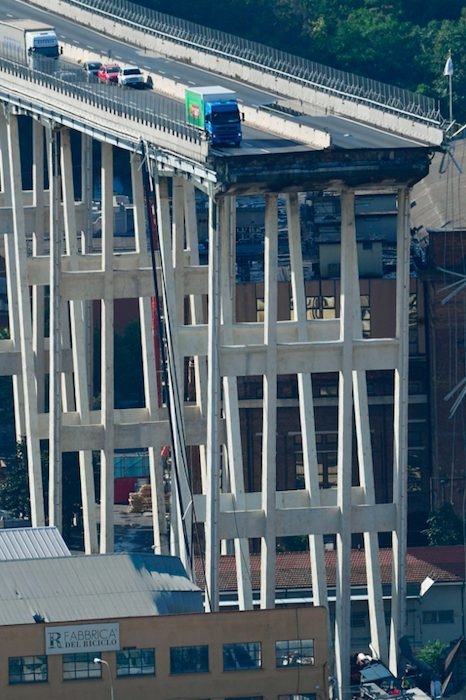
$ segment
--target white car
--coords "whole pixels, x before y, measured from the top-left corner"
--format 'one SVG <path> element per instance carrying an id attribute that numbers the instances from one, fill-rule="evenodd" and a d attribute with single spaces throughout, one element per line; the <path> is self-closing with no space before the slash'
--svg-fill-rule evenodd
<path id="1" fill-rule="evenodd" d="M 134 66 L 122 66 L 118 75 L 118 83 L 120 86 L 143 87 L 145 83 L 143 74 L 138 67 Z"/>

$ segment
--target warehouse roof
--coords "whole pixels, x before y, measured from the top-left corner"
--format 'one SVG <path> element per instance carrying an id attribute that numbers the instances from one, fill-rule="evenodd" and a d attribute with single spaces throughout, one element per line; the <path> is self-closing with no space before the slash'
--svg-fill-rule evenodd
<path id="1" fill-rule="evenodd" d="M 32 622 L 66 622 L 85 620 L 148 616 L 172 613 L 203 612 L 202 593 L 188 578 L 179 558 L 153 555 L 129 554 L 107 554 L 99 555 L 6 561 L 0 562 L 0 625 L 28 624 Z"/>
<path id="2" fill-rule="evenodd" d="M 408 548 L 406 561 L 407 583 L 420 583 L 428 576 L 439 582 L 457 583 L 464 580 L 465 554 L 463 546 L 456 545 L 441 547 L 420 547 Z M 308 550 L 296 552 L 281 552 L 276 554 L 276 589 L 312 588 L 310 557 Z M 237 586 L 235 556 L 222 556 L 220 560 L 220 591 L 235 591 Z M 351 553 L 351 586 L 367 586 L 366 572 L 365 551 L 353 549 Z M 382 584 L 391 584 L 392 562 L 392 549 L 379 549 Z M 336 551 L 325 551 L 327 581 L 328 587 L 336 587 Z M 260 554 L 250 554 L 250 561 L 252 588 L 257 591 L 260 587 Z M 199 586 L 204 589 L 204 577 L 202 559 L 196 558 L 196 579 Z"/>
<path id="3" fill-rule="evenodd" d="M 71 556 L 70 551 L 64 541 L 59 531 L 56 527 L 27 527 L 23 528 L 13 528 L 0 530 L 0 561 L 11 560 Z"/>

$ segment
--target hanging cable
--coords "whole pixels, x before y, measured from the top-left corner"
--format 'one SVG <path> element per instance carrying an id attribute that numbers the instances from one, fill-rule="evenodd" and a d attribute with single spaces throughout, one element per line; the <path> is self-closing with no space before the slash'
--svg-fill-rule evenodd
<path id="1" fill-rule="evenodd" d="M 162 363 L 164 398 L 168 410 L 171 440 L 173 446 L 172 463 L 172 478 L 175 478 L 179 510 L 184 544 L 191 571 L 191 576 L 194 577 L 195 571 L 193 549 L 190 545 L 194 532 L 200 553 L 199 525 L 194 505 L 194 500 L 186 453 L 186 443 L 183 418 L 183 408 L 180 404 L 180 397 L 173 342 L 170 325 L 162 314 L 158 284 L 155 251 L 160 249 L 155 212 L 156 211 L 154 177 L 150 168 L 150 161 L 147 144 L 143 144 L 143 181 L 147 215 L 150 231 L 150 243 L 157 315 Z M 183 504 L 179 471 L 180 467 L 183 470 L 190 495 L 190 501 L 186 507 Z M 174 452 L 175 438 L 175 424 L 177 429 L 181 456 L 181 465 L 178 465 Z M 207 582 L 203 557 L 201 555 L 201 564 L 203 569 L 205 585 L 205 593 L 210 605 L 211 601 L 209 588 Z M 161 269 L 161 274 L 163 293 L 166 299 L 167 287 L 165 270 L 162 260 Z M 191 538 L 189 538 L 186 517 L 190 507 L 192 508 Z"/>
<path id="2" fill-rule="evenodd" d="M 150 169 L 149 156 L 146 149 L 143 160 L 143 182 L 145 193 L 145 198 L 147 217 L 150 234 L 150 245 L 154 284 L 156 309 L 160 343 L 160 350 L 162 357 L 163 393 L 169 416 L 169 422 L 171 435 L 172 445 L 174 445 L 174 429 L 172 417 L 172 408 L 170 399 L 166 394 L 168 384 L 167 367 L 165 322 L 162 322 L 162 317 L 160 299 L 158 288 L 156 261 L 155 253 L 157 248 L 157 230 L 155 216 L 155 194 L 153 178 Z M 175 474 L 177 485 L 178 498 L 181 498 L 178 473 L 175 454 L 172 454 L 172 475 Z M 184 521 L 182 521 L 183 535 L 183 539 L 187 553 L 191 560 L 191 555 L 187 530 Z M 183 512 L 182 502 L 180 505 L 180 511 Z"/>

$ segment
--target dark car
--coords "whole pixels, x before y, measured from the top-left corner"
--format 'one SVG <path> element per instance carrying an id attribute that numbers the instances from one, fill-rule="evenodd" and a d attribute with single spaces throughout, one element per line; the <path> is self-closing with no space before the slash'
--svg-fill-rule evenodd
<path id="1" fill-rule="evenodd" d="M 118 75 L 120 70 L 119 65 L 113 64 L 111 65 L 101 65 L 99 69 L 97 74 L 99 79 L 103 82 L 118 82 Z"/>
<path id="2" fill-rule="evenodd" d="M 92 61 L 88 61 L 83 64 L 83 70 L 87 77 L 88 76 L 97 76 L 98 72 L 102 65 L 101 62 Z"/>

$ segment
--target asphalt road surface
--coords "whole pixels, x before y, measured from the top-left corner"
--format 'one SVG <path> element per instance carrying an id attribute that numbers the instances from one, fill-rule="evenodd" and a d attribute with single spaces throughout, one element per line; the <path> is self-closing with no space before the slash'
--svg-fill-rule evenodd
<path id="1" fill-rule="evenodd" d="M 211 72 L 169 59 L 154 52 L 149 52 L 117 40 L 112 39 L 89 28 L 18 0 L 2 0 L 0 8 L 0 21 L 15 18 L 30 18 L 49 23 L 56 28 L 60 40 L 87 49 L 109 55 L 109 62 L 135 64 L 155 75 L 158 74 L 191 86 L 209 85 L 217 83 L 236 91 L 240 108 L 242 104 L 256 107 L 275 101 L 279 96 L 222 76 L 214 78 Z M 315 116 L 288 117 L 292 120 L 320 129 L 327 129 L 332 136 L 334 147 L 347 149 L 362 148 L 394 148 L 418 145 L 416 141 L 405 138 L 341 117 L 325 116 L 316 109 Z M 244 126 L 242 149 L 222 149 L 222 152 L 234 155 L 246 152 L 261 152 L 265 153 L 312 149 L 296 141 L 288 140 L 248 126 Z M 155 108 L 157 104 L 155 95 L 150 95 L 151 90 L 138 94 L 129 87 L 121 92 L 126 93 L 124 99 L 134 103 L 144 99 L 153 100 L 151 108 Z M 175 113 L 179 107 L 180 120 L 183 120 L 184 114 L 181 103 L 165 98 L 167 103 L 174 102 L 169 110 Z M 104 86 L 104 89 L 119 89 L 115 87 Z"/>

